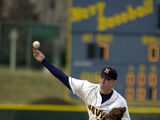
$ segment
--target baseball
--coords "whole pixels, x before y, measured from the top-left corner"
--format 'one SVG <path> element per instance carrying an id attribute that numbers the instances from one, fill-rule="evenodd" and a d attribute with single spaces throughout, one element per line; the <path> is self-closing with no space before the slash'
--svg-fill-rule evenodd
<path id="1" fill-rule="evenodd" d="M 40 46 L 40 42 L 38 41 L 34 41 L 33 44 L 34 49 L 35 48 L 39 48 Z"/>

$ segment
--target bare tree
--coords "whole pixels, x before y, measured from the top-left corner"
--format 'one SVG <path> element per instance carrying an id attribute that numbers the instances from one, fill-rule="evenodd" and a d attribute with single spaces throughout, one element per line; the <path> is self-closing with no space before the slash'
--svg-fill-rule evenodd
<path id="1" fill-rule="evenodd" d="M 2 11 L 3 7 L 2 9 L 3 5 L 3 0 L 0 0 L 0 20 L 2 17 Z"/>
<path id="2" fill-rule="evenodd" d="M 3 7 L 2 13 L 3 12 L 5 13 L 3 17 L 2 15 L 2 18 L 12 20 L 16 20 L 31 21 L 37 21 L 38 19 L 38 14 L 35 13 L 34 6 L 30 1 L 31 0 L 10 0 L 10 3 L 5 2 L 5 4 L 10 4 L 8 5 L 1 6 Z M 0 0 L 1 1 L 3 0 Z"/>

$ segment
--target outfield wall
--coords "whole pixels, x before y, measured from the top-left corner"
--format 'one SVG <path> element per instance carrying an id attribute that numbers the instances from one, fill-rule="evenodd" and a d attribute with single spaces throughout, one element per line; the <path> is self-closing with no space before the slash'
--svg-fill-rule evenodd
<path id="1" fill-rule="evenodd" d="M 0 105 L 0 120 L 88 120 L 88 114 L 86 109 L 85 106 L 81 106 L 61 105 Z M 129 107 L 129 109 L 131 117 L 132 120 L 159 120 L 160 118 L 160 108 L 158 107 L 149 107 L 143 108 L 133 107 Z"/>

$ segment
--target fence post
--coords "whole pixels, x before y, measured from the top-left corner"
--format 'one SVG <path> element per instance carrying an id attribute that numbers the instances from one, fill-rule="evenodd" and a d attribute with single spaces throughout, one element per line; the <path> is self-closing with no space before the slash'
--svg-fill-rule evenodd
<path id="1" fill-rule="evenodd" d="M 28 27 L 27 36 L 27 41 L 26 44 L 27 42 L 26 47 L 26 67 L 27 69 L 31 68 L 31 56 L 32 42 L 32 25 L 29 25 L 29 27 L 27 26 Z"/>
<path id="2" fill-rule="evenodd" d="M 1 59 L 2 53 L 2 22 L 0 20 L 0 63 L 2 59 L 2 57 Z"/>
<path id="3" fill-rule="evenodd" d="M 60 45 L 58 39 L 59 38 L 55 38 L 53 41 L 53 48 L 52 61 L 56 66 L 59 66 L 61 62 L 60 57 L 60 50 L 61 52 L 60 48 L 61 50 Z"/>
<path id="4" fill-rule="evenodd" d="M 16 68 L 16 44 L 18 37 L 18 33 L 16 29 L 15 28 L 11 30 L 10 35 L 10 68 L 11 70 L 15 70 Z"/>

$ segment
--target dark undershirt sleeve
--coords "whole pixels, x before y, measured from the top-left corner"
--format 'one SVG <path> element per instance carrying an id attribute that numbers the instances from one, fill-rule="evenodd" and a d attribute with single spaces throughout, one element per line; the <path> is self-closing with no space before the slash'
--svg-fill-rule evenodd
<path id="1" fill-rule="evenodd" d="M 71 88 L 69 82 L 69 77 L 65 74 L 63 74 L 65 73 L 61 71 L 61 70 L 54 66 L 45 58 L 41 63 L 50 71 L 51 74 L 52 72 L 52 75 L 59 79 L 61 82 L 71 90 Z"/>

